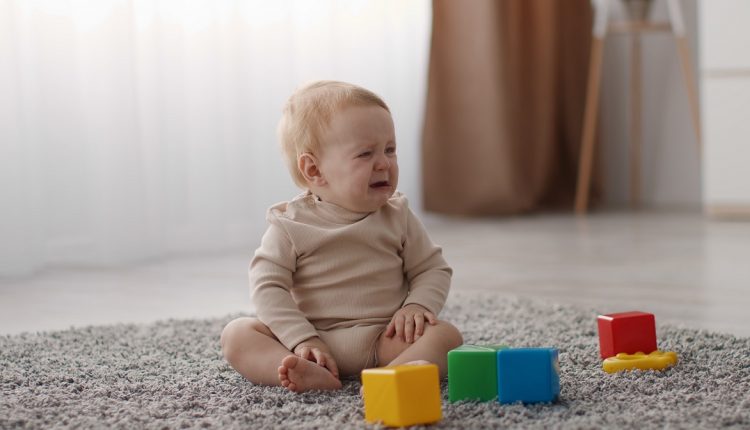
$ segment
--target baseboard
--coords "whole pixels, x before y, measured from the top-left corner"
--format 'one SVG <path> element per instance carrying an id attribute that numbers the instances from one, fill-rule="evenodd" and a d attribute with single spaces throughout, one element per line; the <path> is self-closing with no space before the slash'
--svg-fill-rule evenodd
<path id="1" fill-rule="evenodd" d="M 716 218 L 725 219 L 750 220 L 750 204 L 707 204 L 704 208 L 706 214 L 711 217 Z"/>

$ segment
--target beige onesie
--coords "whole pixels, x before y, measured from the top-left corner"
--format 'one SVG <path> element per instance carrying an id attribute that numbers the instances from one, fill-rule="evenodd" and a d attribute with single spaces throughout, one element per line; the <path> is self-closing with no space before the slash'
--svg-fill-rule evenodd
<path id="1" fill-rule="evenodd" d="M 375 346 L 378 338 L 396 311 L 406 304 L 415 303 L 423 306 L 436 315 L 441 311 L 448 293 L 452 271 L 442 256 L 441 248 L 431 242 L 424 227 L 409 208 L 406 197 L 397 191 L 382 208 L 373 213 L 357 213 L 320 200 L 309 192 L 292 200 L 272 206 L 267 215 L 269 226 L 250 265 L 250 276 L 252 295 L 259 320 L 268 326 L 281 343 L 290 350 L 306 339 L 318 336 L 330 347 L 342 376 L 358 374 L 363 368 L 377 366 Z"/>

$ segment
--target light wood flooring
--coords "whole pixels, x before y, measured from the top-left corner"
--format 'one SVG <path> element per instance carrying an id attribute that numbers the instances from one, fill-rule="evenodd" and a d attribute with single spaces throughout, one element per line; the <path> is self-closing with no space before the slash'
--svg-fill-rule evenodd
<path id="1" fill-rule="evenodd" d="M 698 213 L 599 213 L 583 218 L 566 215 L 542 215 L 527 217 L 473 220 L 429 216 L 424 218 L 433 240 L 443 246 L 445 257 L 454 268 L 453 289 L 462 291 L 479 290 L 593 307 L 600 312 L 639 310 L 654 312 L 658 321 L 750 337 L 750 223 L 708 220 Z M 253 248 L 227 254 L 173 259 L 124 268 L 51 270 L 27 279 L 0 280 L 0 334 L 61 329 L 76 326 L 122 322 L 146 322 L 169 318 L 214 317 L 251 310 L 246 270 Z"/>

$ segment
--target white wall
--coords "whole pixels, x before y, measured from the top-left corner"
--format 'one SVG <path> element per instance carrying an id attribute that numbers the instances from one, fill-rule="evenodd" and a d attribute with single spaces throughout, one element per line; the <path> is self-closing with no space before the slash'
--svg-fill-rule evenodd
<path id="1" fill-rule="evenodd" d="M 702 111 L 704 123 L 703 180 L 704 206 L 707 213 L 711 215 L 750 219 L 750 146 L 750 121 L 750 50 L 746 49 L 750 41 L 750 30 L 746 24 L 750 14 L 750 3 L 746 0 L 712 0 L 700 2 L 699 9 L 701 64 L 700 76 L 703 101 Z"/>
<path id="2" fill-rule="evenodd" d="M 642 124 L 641 200 L 644 208 L 663 208 L 698 209 L 701 204 L 701 169 L 684 80 L 676 46 L 671 33 L 645 33 L 642 37 Z M 629 205 L 630 90 L 629 86 L 630 54 L 629 36 L 609 34 L 605 45 L 598 129 L 600 140 L 605 205 L 620 207 Z M 696 0 L 681 0 L 694 67 L 697 63 L 697 35 Z M 660 21 L 667 21 L 666 1 L 655 0 L 651 18 Z M 612 19 L 622 18 L 626 15 L 622 8 L 615 8 Z"/>

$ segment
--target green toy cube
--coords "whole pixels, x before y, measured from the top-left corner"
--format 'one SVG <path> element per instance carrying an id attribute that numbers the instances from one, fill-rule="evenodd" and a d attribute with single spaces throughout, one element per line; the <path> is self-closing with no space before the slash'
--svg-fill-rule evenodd
<path id="1" fill-rule="evenodd" d="M 498 394 L 497 379 L 497 351 L 508 348 L 504 345 L 463 345 L 448 352 L 448 378 L 449 398 L 451 402 L 466 400 L 488 401 L 496 398 Z"/>

